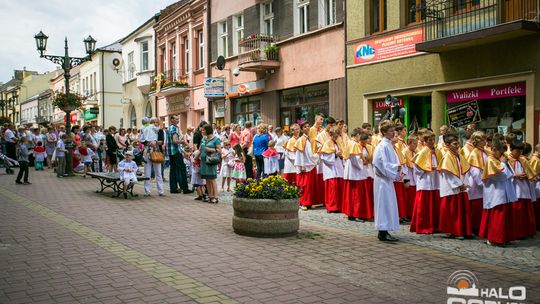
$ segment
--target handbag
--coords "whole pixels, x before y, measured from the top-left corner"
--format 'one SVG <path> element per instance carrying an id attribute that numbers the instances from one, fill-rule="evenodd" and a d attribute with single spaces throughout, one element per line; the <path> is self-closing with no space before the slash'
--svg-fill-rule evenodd
<path id="1" fill-rule="evenodd" d="M 221 161 L 221 154 L 216 151 L 206 155 L 206 164 L 209 165 L 216 165 L 220 163 Z"/>
<path id="2" fill-rule="evenodd" d="M 163 153 L 159 151 L 153 151 L 151 152 L 149 157 L 151 162 L 156 163 L 160 163 L 158 164 L 164 163 L 165 159 Z"/>

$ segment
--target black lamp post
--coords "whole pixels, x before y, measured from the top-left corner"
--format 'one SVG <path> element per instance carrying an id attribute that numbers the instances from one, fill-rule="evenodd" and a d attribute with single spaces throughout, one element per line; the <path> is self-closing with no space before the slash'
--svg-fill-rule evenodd
<path id="1" fill-rule="evenodd" d="M 61 65 L 64 72 L 65 84 L 65 92 L 66 96 L 69 96 L 69 88 L 70 70 L 74 67 L 79 65 L 87 61 L 91 61 L 91 57 L 95 50 L 96 41 L 90 36 L 83 40 L 87 55 L 86 57 L 70 57 L 68 51 L 68 41 L 66 36 L 65 41 L 65 52 L 64 56 L 43 55 L 45 54 L 48 37 L 41 31 L 35 35 L 36 46 L 41 58 L 45 58 L 57 64 Z M 66 174 L 71 175 L 73 174 L 72 154 L 73 146 L 71 139 L 71 130 L 70 115 L 71 109 L 65 109 L 66 117 L 66 133 L 68 137 L 66 144 L 67 153 L 66 158 Z"/>

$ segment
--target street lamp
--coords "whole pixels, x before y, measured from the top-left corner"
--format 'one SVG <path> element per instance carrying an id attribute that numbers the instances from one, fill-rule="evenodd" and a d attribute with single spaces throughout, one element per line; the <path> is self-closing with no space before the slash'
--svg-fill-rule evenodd
<path id="1" fill-rule="evenodd" d="M 69 94 L 69 88 L 70 70 L 74 67 L 79 65 L 87 61 L 91 61 L 91 57 L 95 50 L 96 40 L 89 36 L 83 40 L 87 55 L 86 57 L 70 57 L 68 51 L 68 41 L 66 36 L 65 41 L 65 54 L 62 56 L 46 55 L 44 54 L 46 50 L 48 36 L 41 31 L 35 35 L 36 46 L 41 58 L 45 58 L 61 66 L 64 72 L 65 84 L 65 93 L 67 97 Z M 68 137 L 66 144 L 67 153 L 66 158 L 66 174 L 72 175 L 73 170 L 72 165 L 72 153 L 73 147 L 71 139 L 71 134 L 70 109 L 65 109 L 66 117 L 66 133 Z"/>

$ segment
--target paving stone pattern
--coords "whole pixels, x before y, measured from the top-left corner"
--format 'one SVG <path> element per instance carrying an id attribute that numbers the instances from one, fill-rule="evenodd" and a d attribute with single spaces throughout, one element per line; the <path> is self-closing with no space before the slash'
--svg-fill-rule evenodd
<path id="1" fill-rule="evenodd" d="M 509 268 L 514 254 L 505 254 L 502 265 L 487 263 L 433 246 L 419 244 L 411 237 L 397 244 L 387 244 L 376 241 L 368 224 L 347 223 L 341 216 L 317 211 L 303 212 L 299 236 L 280 239 L 262 239 L 239 236 L 233 233 L 231 225 L 232 211 L 230 204 L 212 205 L 193 201 L 193 196 L 170 194 L 164 197 L 139 197 L 128 200 L 111 198 L 107 195 L 94 193 L 99 185 L 97 181 L 78 177 L 58 179 L 49 172 L 32 172 L 30 178 L 34 184 L 30 186 L 15 185 L 13 176 L 0 175 L 0 303 L 308 303 L 446 303 L 446 285 L 449 275 L 456 270 L 465 269 L 474 271 L 482 286 L 503 287 L 522 285 L 527 286 L 527 297 L 531 303 L 540 301 L 540 276 L 535 272 Z M 425 238 L 424 243 L 444 242 L 435 238 Z M 526 263 L 515 258 L 515 264 Z"/>

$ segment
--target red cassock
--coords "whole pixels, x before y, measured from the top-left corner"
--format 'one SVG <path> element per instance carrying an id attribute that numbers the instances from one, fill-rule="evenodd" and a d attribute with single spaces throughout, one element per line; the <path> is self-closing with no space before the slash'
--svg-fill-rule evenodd
<path id="1" fill-rule="evenodd" d="M 316 183 L 317 181 L 316 192 L 316 203 L 321 204 L 326 204 L 325 199 L 326 198 L 325 191 L 325 184 L 324 180 L 323 175 L 322 173 L 318 174 L 317 173 L 317 178 Z"/>
<path id="2" fill-rule="evenodd" d="M 479 236 L 488 240 L 493 243 L 502 244 L 515 240 L 514 226 L 512 222 L 512 203 L 506 203 L 494 207 L 490 209 L 483 209 L 482 219 L 479 232 Z"/>
<path id="3" fill-rule="evenodd" d="M 332 178 L 324 181 L 325 195 L 325 206 L 328 212 L 341 212 L 341 206 L 343 194 L 343 178 Z"/>
<path id="4" fill-rule="evenodd" d="M 302 195 L 299 200 L 301 206 L 310 206 L 315 205 L 317 191 L 316 190 L 318 184 L 317 181 L 317 173 L 316 169 L 312 169 L 311 171 L 307 172 L 302 172 L 297 175 L 297 182 L 298 186 L 302 188 Z"/>
<path id="5" fill-rule="evenodd" d="M 343 180 L 343 193 L 342 212 L 349 217 L 362 218 L 360 210 L 361 201 L 365 200 L 363 196 L 364 186 L 363 181 L 357 180 Z"/>
<path id="6" fill-rule="evenodd" d="M 365 219 L 370 219 L 370 220 L 374 218 L 374 201 L 373 178 L 369 177 L 367 179 L 363 181 L 364 185 L 364 196 L 360 206 L 360 212 L 364 214 L 364 216 L 359 217 Z"/>
<path id="7" fill-rule="evenodd" d="M 292 183 L 297 184 L 297 174 L 295 173 L 284 173 L 283 176 L 289 183 Z"/>
<path id="8" fill-rule="evenodd" d="M 533 203 L 533 206 L 535 213 L 536 229 L 539 230 L 540 230 L 540 199 Z"/>
<path id="9" fill-rule="evenodd" d="M 466 192 L 461 192 L 458 194 L 447 196 L 441 198 L 439 227 L 439 231 L 446 233 L 449 233 L 455 236 L 471 236 L 473 231 L 472 218 L 472 208 Z"/>
<path id="10" fill-rule="evenodd" d="M 406 192 L 406 190 L 403 182 L 394 182 L 394 185 L 396 196 L 398 206 L 399 216 L 401 218 L 406 218 L 407 216 Z"/>
<path id="11" fill-rule="evenodd" d="M 512 203 L 512 215 L 514 226 L 515 238 L 518 239 L 534 236 L 536 233 L 536 225 L 534 209 L 530 199 L 518 199 L 517 202 Z"/>
<path id="12" fill-rule="evenodd" d="M 439 225 L 440 199 L 439 190 L 419 190 L 416 195 L 411 223 L 410 226 L 410 231 L 419 234 L 430 234 L 438 232 Z"/>
<path id="13" fill-rule="evenodd" d="M 472 220 L 473 232 L 478 233 L 480 227 L 481 219 L 482 221 L 483 205 L 483 199 L 482 198 L 478 199 L 470 200 L 470 202 L 472 210 Z"/>
<path id="14" fill-rule="evenodd" d="M 406 202 L 407 208 L 407 212 L 406 217 L 410 219 L 412 216 L 414 208 L 414 204 L 416 195 L 416 186 L 414 186 L 410 185 L 407 189 L 406 187 L 407 200 L 407 204 Z"/>

